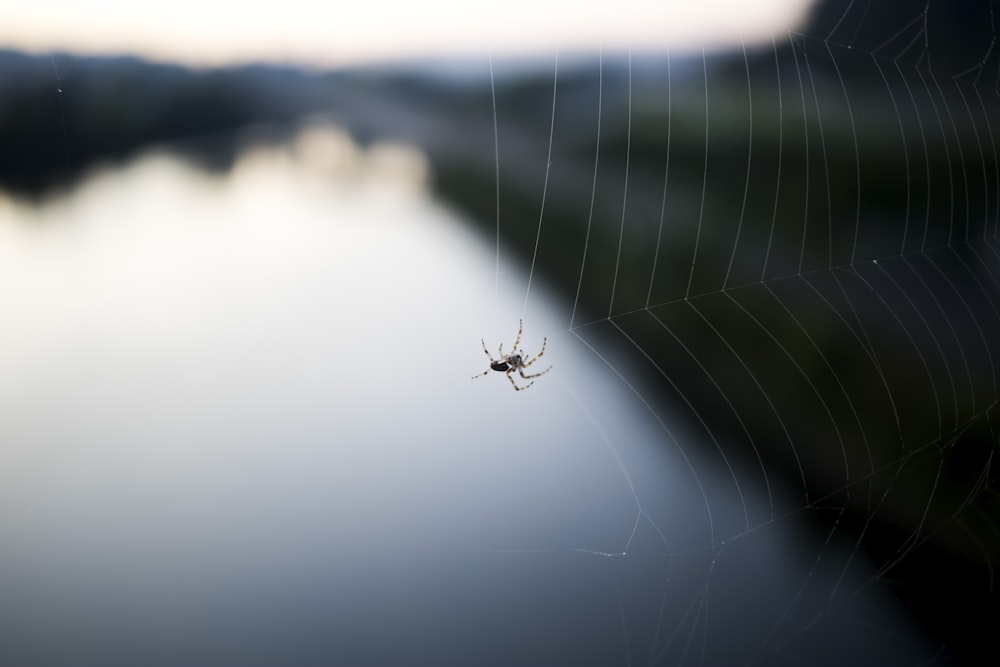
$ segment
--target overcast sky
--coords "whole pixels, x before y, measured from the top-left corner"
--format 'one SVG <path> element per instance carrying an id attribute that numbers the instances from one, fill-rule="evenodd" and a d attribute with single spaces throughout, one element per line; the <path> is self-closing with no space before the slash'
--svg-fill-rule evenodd
<path id="1" fill-rule="evenodd" d="M 249 3 L 244 0 L 171 0 L 167 2 L 108 0 L 34 0 L 5 6 L 0 24 L 0 48 L 103 54 L 130 53 L 156 59 L 212 64 L 265 60 L 332 65 L 433 56 L 469 54 L 550 52 L 554 49 L 633 49 L 691 48 L 767 40 L 805 19 L 814 0 L 620 0 L 596 2 L 589 0 L 506 0 L 492 4 L 453 0 L 355 0 L 345 1 L 285 0 L 275 3 Z"/>

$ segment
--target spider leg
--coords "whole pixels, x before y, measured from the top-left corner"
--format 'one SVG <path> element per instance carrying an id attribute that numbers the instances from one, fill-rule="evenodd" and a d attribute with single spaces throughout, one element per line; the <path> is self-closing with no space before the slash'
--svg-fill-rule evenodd
<path id="1" fill-rule="evenodd" d="M 491 354 L 486 347 L 484 339 L 481 339 L 483 350 L 486 355 L 490 360 L 490 366 L 487 370 L 480 374 L 474 376 L 470 379 L 476 379 L 484 376 L 489 374 L 492 369 L 493 364 L 496 363 Z M 502 353 L 501 356 L 502 359 Z"/>
<path id="2" fill-rule="evenodd" d="M 546 347 L 547 341 L 547 337 L 543 339 L 543 345 L 541 351 L 534 358 L 527 362 L 522 364 L 523 367 L 528 367 L 538 360 L 543 356 Z M 523 352 L 522 355 L 523 358 Z"/>
<path id="3" fill-rule="evenodd" d="M 525 375 L 523 371 L 523 367 L 518 369 L 520 374 L 522 378 L 527 379 L 535 378 L 545 374 L 551 370 L 553 366 L 550 366 L 544 370 L 538 373 Z"/>
<path id="4" fill-rule="evenodd" d="M 522 336 L 523 330 L 523 318 L 519 322 L 519 330 L 515 341 L 513 347 L 512 345 L 512 350 L 517 351 Z"/>
<path id="5" fill-rule="evenodd" d="M 516 384 L 512 374 L 515 368 L 512 368 L 506 372 L 506 376 L 516 391 L 520 391 L 529 388 L 533 383 L 533 381 L 524 387 L 520 387 Z"/>

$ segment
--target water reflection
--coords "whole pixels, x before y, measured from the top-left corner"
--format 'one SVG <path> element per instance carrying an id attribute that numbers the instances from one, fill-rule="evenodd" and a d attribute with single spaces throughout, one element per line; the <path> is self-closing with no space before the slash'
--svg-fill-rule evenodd
<path id="1" fill-rule="evenodd" d="M 248 151 L 227 179 L 211 179 L 164 155 L 152 155 L 124 169 L 95 174 L 78 191 L 33 210 L 5 201 L 0 222 L 0 365 L 0 647 L 5 663 L 22 665 L 89 664 L 583 664 L 768 662 L 774 634 L 791 633 L 781 657 L 858 661 L 859 654 L 897 658 L 916 645 L 888 604 L 873 595 L 857 602 L 835 596 L 845 562 L 861 556 L 835 544 L 816 549 L 791 536 L 796 520 L 766 521 L 772 509 L 760 489 L 738 488 L 693 459 L 680 427 L 655 423 L 595 353 L 546 315 L 546 296 L 538 288 L 527 314 L 523 348 L 536 351 L 547 334 L 552 371 L 527 392 L 514 393 L 500 374 L 471 383 L 486 362 L 478 341 L 512 343 L 525 286 L 509 278 L 497 293 L 494 249 L 471 236 L 449 212 L 425 196 L 426 167 L 419 155 L 396 145 L 361 152 L 341 134 L 314 126 L 292 144 Z M 859 633 L 840 619 L 864 620 L 874 612 L 878 633 Z M 524 273 L 513 265 L 500 267 L 505 277 Z"/>

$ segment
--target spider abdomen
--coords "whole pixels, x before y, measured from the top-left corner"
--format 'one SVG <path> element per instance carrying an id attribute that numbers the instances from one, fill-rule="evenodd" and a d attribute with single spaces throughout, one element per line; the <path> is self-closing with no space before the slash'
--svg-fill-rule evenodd
<path id="1" fill-rule="evenodd" d="M 507 371 L 511 367 L 505 362 L 501 361 L 491 362 L 491 370 L 503 372 Z"/>

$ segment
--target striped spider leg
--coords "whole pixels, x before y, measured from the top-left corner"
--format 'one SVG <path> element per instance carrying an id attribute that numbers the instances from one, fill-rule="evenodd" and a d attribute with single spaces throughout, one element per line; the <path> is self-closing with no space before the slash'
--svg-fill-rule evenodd
<path id="1" fill-rule="evenodd" d="M 525 370 L 537 361 L 543 356 L 547 343 L 547 337 L 543 339 L 543 345 L 541 351 L 535 356 L 529 359 L 519 347 L 523 332 L 523 319 L 519 325 L 519 330 L 511 353 L 504 355 L 502 351 L 503 343 L 498 348 L 499 359 L 494 359 L 485 344 L 485 340 L 481 339 L 483 350 L 490 361 L 490 367 L 482 373 L 472 377 L 474 379 L 485 376 L 491 371 L 504 372 L 514 389 L 520 391 L 528 388 L 534 384 L 533 378 L 537 378 L 551 370 L 552 365 L 539 373 L 525 374 Z M 532 380 L 526 386 L 518 386 L 513 377 L 515 370 L 523 380 Z"/>

